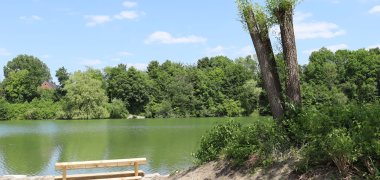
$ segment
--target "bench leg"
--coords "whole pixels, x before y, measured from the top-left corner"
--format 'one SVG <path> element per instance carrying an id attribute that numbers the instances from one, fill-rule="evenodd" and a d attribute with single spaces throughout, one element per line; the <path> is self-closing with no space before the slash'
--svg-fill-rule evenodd
<path id="1" fill-rule="evenodd" d="M 63 168 L 63 172 L 62 179 L 65 180 L 66 180 L 67 172 L 66 168 L 67 167 Z"/>
<path id="2" fill-rule="evenodd" d="M 134 162 L 134 170 L 135 176 L 138 176 L 138 163 L 136 162 Z"/>

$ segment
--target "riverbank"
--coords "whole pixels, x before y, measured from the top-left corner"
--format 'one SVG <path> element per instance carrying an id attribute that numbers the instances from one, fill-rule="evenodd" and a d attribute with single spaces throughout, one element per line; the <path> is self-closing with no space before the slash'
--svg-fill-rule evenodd
<path id="1" fill-rule="evenodd" d="M 321 168 L 302 174 L 297 174 L 295 171 L 295 165 L 296 161 L 292 159 L 288 159 L 287 161 L 279 162 L 273 164 L 272 166 L 265 169 L 257 169 L 254 171 L 248 168 L 235 168 L 225 161 L 213 162 L 206 163 L 202 165 L 190 168 L 186 170 L 178 171 L 170 175 L 160 175 L 159 173 L 149 174 L 145 175 L 141 180 L 175 180 L 179 179 L 183 180 L 204 179 L 212 180 L 217 179 L 247 180 L 258 179 L 265 179 L 278 180 L 283 179 L 296 180 L 300 180 L 313 179 L 317 180 L 330 179 L 343 179 L 339 175 L 338 171 L 334 168 Z M 9 175 L 7 176 L 0 176 L 0 180 L 54 180 L 54 176 L 36 176 L 14 175 Z"/>
<path id="2" fill-rule="evenodd" d="M 0 180 L 54 180 L 54 176 L 35 176 L 17 175 L 6 175 L 4 176 L 0 176 Z M 155 174 L 148 174 L 143 177 L 142 180 L 153 180 L 162 179 L 166 179 L 170 176 L 168 175 L 162 175 L 158 173 L 153 173 Z"/>
<path id="3" fill-rule="evenodd" d="M 274 163 L 272 166 L 264 169 L 259 169 L 253 170 L 249 168 L 244 167 L 240 168 L 235 168 L 228 163 L 224 161 L 215 162 L 211 162 L 195 167 L 191 168 L 187 170 L 177 172 L 165 178 L 159 177 L 153 178 L 156 180 L 162 180 L 166 179 L 175 180 L 179 179 L 183 180 L 202 179 L 224 179 L 241 180 L 264 179 L 278 180 L 282 179 L 297 180 L 316 179 L 314 180 L 333 179 L 344 179 L 339 174 L 337 168 L 325 167 L 321 168 L 310 171 L 302 174 L 296 173 L 296 159 L 287 159 L 289 160 Z"/>

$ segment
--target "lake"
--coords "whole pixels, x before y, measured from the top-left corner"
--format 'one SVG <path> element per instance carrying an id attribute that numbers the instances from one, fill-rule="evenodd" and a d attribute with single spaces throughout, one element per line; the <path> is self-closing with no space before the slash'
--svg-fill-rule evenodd
<path id="1" fill-rule="evenodd" d="M 0 175 L 16 174 L 33 175 L 59 175 L 60 171 L 55 171 L 54 165 L 57 162 L 93 160 L 118 159 L 144 157 L 148 159 L 148 164 L 139 167 L 147 173 L 153 173 L 168 174 L 177 170 L 185 169 L 193 165 L 194 159 L 191 154 L 198 148 L 201 136 L 218 122 L 225 122 L 231 118 L 184 118 L 182 119 L 155 119 L 111 120 L 73 120 L 61 121 L 57 120 L 31 121 L 0 121 Z M 111 168 L 107 169 L 97 169 L 75 170 L 69 171 L 69 174 L 115 171 L 125 170 L 127 168 Z M 233 118 L 244 124 L 254 121 L 253 118 L 242 118 Z"/>

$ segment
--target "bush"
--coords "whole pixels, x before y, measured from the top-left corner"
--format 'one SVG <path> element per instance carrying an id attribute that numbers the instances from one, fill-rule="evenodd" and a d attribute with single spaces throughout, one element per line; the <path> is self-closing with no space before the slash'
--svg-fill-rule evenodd
<path id="1" fill-rule="evenodd" d="M 200 149 L 195 153 L 195 157 L 202 163 L 217 160 L 221 157 L 228 159 L 236 165 L 241 165 L 251 158 L 255 159 L 255 165 L 269 165 L 272 161 L 273 153 L 287 145 L 285 135 L 281 129 L 275 122 L 274 119 L 262 119 L 259 121 L 254 121 L 251 125 L 243 126 L 240 124 L 233 121 L 223 124 L 219 124 L 209 131 L 201 140 Z"/>
<path id="2" fill-rule="evenodd" d="M 29 108 L 29 103 L 16 103 L 12 104 L 8 104 L 8 120 L 23 120 L 24 118 L 24 114 Z"/>
<path id="3" fill-rule="evenodd" d="M 0 120 L 5 120 L 9 119 L 8 114 L 9 108 L 8 110 L 9 106 L 9 103 L 5 100 L 1 98 L 0 99 Z"/>
<path id="4" fill-rule="evenodd" d="M 109 112 L 110 110 L 110 118 L 115 119 L 127 118 L 129 113 L 124 104 L 122 100 L 117 99 L 113 99 L 110 105 Z"/>
<path id="5" fill-rule="evenodd" d="M 24 114 L 24 118 L 29 120 L 46 119 L 56 119 L 58 116 L 58 111 L 59 113 L 62 109 L 62 107 L 61 103 L 57 102 L 53 102 L 52 100 L 48 100 L 42 99 L 43 100 L 35 99 L 31 102 L 30 102 Z"/>
<path id="6" fill-rule="evenodd" d="M 243 165 L 247 160 L 253 160 L 254 165 L 270 165 L 273 159 L 274 153 L 279 152 L 287 148 L 288 148 L 289 143 L 287 143 L 287 139 L 281 127 L 279 127 L 273 119 L 263 119 L 259 121 L 256 121 L 252 124 L 241 128 L 241 131 L 237 131 L 236 138 L 234 138 L 232 142 L 227 145 L 226 150 L 226 158 L 232 160 L 235 164 L 239 165 Z"/>
<path id="7" fill-rule="evenodd" d="M 312 108 L 304 109 L 296 118 L 286 121 L 289 128 L 290 136 L 297 146 L 302 146 L 302 152 L 303 160 L 301 164 L 301 169 L 306 170 L 312 167 L 333 163 L 343 174 L 347 174 L 355 170 L 371 174 L 373 176 L 379 172 L 380 162 L 380 104 L 351 104 L 349 105 L 340 105 L 318 108 Z"/>
<path id="8" fill-rule="evenodd" d="M 216 160 L 221 156 L 221 151 L 226 148 L 229 143 L 233 140 L 234 136 L 236 136 L 237 132 L 241 130 L 241 124 L 237 123 L 233 121 L 230 121 L 224 124 L 219 124 L 206 133 L 201 139 L 200 147 L 195 154 L 195 156 L 201 164 L 202 163 L 203 163 Z"/>
<path id="9" fill-rule="evenodd" d="M 147 117 L 160 118 L 164 118 L 173 117 L 174 115 L 172 111 L 173 111 L 172 106 L 170 102 L 170 101 L 165 100 L 160 103 L 150 102 L 147 106 L 145 110 L 146 112 Z"/>

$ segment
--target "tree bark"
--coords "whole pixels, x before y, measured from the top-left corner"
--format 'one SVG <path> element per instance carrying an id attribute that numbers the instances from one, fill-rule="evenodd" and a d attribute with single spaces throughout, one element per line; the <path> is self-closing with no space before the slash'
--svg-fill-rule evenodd
<path id="1" fill-rule="evenodd" d="M 284 111 L 282 104 L 281 93 L 281 87 L 276 65 L 275 58 L 272 47 L 269 37 L 268 30 L 268 26 L 260 26 L 255 18 L 255 14 L 251 8 L 245 9 L 244 17 L 252 40 L 256 51 L 264 83 L 264 87 L 267 93 L 273 118 L 276 119 L 283 117 Z"/>
<path id="2" fill-rule="evenodd" d="M 300 83 L 298 67 L 297 56 L 295 37 L 294 31 L 293 20 L 293 8 L 288 9 L 280 8 L 277 14 L 277 17 L 279 22 L 281 34 L 282 45 L 284 56 L 285 61 L 287 66 L 287 75 L 286 90 L 286 94 L 291 102 L 297 105 L 301 105 L 301 96 Z"/>

